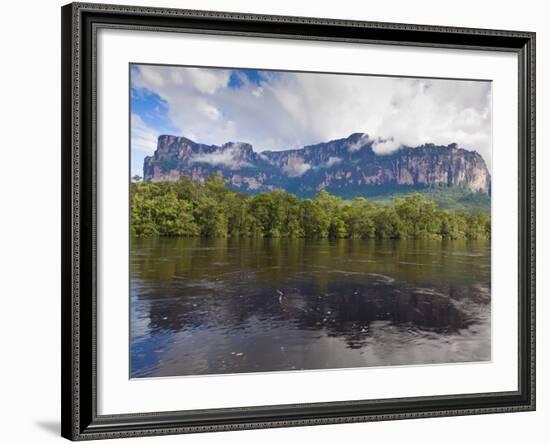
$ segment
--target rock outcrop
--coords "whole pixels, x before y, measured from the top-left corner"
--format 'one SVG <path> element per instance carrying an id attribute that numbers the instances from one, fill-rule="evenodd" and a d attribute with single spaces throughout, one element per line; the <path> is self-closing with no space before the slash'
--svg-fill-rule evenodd
<path id="1" fill-rule="evenodd" d="M 157 148 L 153 156 L 146 157 L 144 163 L 144 181 L 149 182 L 178 179 L 182 176 L 188 176 L 195 180 L 203 180 L 210 174 L 221 173 L 232 187 L 243 192 L 254 193 L 279 189 L 283 189 L 303 197 L 312 196 L 323 188 L 334 194 L 348 196 L 373 193 L 376 189 L 435 187 L 433 186 L 456 187 L 475 192 L 490 193 L 491 177 L 485 162 L 479 153 L 461 148 L 454 144 L 443 146 L 428 144 L 416 147 L 402 147 L 389 154 L 376 154 L 373 148 L 379 141 L 363 133 L 355 133 L 346 138 L 290 150 L 255 152 L 250 144 L 230 142 L 220 146 L 196 143 L 184 137 L 165 135 L 159 137 Z"/>

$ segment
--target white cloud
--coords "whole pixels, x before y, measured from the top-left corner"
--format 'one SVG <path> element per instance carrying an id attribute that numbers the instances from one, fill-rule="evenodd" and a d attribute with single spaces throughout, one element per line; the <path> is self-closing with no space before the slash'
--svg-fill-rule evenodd
<path id="1" fill-rule="evenodd" d="M 248 166 L 251 166 L 251 164 L 239 158 L 240 152 L 239 146 L 238 144 L 234 147 L 211 153 L 193 155 L 190 162 L 199 163 L 207 163 L 213 165 L 223 165 L 235 170 Z"/>
<path id="2" fill-rule="evenodd" d="M 152 154 L 156 148 L 157 144 L 158 135 L 157 131 L 147 126 L 143 120 L 138 114 L 132 113 L 131 118 L 131 146 L 132 150 L 136 150 L 148 155 Z"/>
<path id="3" fill-rule="evenodd" d="M 356 151 L 361 149 L 362 148 L 371 140 L 368 134 L 363 134 L 358 140 L 352 143 L 348 146 L 348 150 L 351 151 Z"/>
<path id="4" fill-rule="evenodd" d="M 428 143 L 447 145 L 453 142 L 464 148 L 478 150 L 491 168 L 491 83 L 487 82 L 379 77 L 356 75 L 347 76 L 309 73 L 268 73 L 259 85 L 240 75 L 241 87 L 236 89 L 227 88 L 231 72 L 228 70 L 149 66 L 140 66 L 132 75 L 133 86 L 155 92 L 166 101 L 171 123 L 182 135 L 202 143 L 221 145 L 227 141 L 238 140 L 251 143 L 256 151 L 290 149 L 344 137 L 356 132 L 365 132 L 373 139 L 386 140 L 375 145 L 378 152 L 387 152 L 402 145 L 416 146 Z M 301 167 L 288 167 L 298 174 L 305 165 Z"/>
<path id="5" fill-rule="evenodd" d="M 252 90 L 252 95 L 256 97 L 261 97 L 263 94 L 263 88 L 261 87 L 255 88 L 257 89 Z"/>
<path id="6" fill-rule="evenodd" d="M 392 152 L 401 147 L 402 143 L 399 142 L 392 138 L 388 139 L 379 139 L 373 143 L 373 151 L 378 154 L 387 154 Z"/>
<path id="7" fill-rule="evenodd" d="M 331 156 L 327 161 L 324 166 L 327 168 L 331 167 L 332 166 L 341 162 L 342 160 L 341 158 L 333 156 Z"/>
<path id="8" fill-rule="evenodd" d="M 297 177 L 301 176 L 311 169 L 311 165 L 309 163 L 305 163 L 301 157 L 291 155 L 288 158 L 287 164 L 282 167 L 283 171 L 290 177 Z"/>

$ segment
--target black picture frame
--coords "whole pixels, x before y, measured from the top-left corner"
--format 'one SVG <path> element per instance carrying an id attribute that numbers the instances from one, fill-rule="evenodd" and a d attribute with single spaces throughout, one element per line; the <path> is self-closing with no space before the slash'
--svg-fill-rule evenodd
<path id="1" fill-rule="evenodd" d="M 294 17 L 78 3 L 62 6 L 62 79 L 62 277 L 62 437 L 77 440 L 323 424 L 524 411 L 535 410 L 535 32 L 526 32 Z M 155 412 L 140 414 L 97 415 L 96 349 L 96 135 L 95 32 L 102 27 L 216 34 L 416 46 L 514 52 L 517 56 L 519 69 L 519 132 L 518 145 L 519 173 L 518 194 L 519 198 L 518 337 L 518 390 L 509 392 L 352 401 L 186 411 Z"/>

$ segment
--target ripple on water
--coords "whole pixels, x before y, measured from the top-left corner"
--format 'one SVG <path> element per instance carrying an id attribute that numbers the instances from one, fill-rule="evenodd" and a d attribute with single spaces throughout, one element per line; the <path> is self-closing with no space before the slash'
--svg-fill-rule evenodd
<path id="1" fill-rule="evenodd" d="M 436 244 L 433 252 L 425 248 L 413 250 L 417 244 L 385 243 L 381 253 L 378 244 L 344 241 L 353 248 L 353 258 L 348 248 L 328 249 L 304 241 L 299 248 L 278 250 L 275 242 L 270 246 L 241 244 L 230 253 L 218 247 L 185 249 L 186 240 L 161 239 L 155 251 L 155 240 L 133 254 L 131 289 L 131 345 L 132 377 L 280 371 L 295 369 L 316 369 L 458 362 L 490 359 L 491 290 L 490 285 L 490 252 L 467 251 L 467 244 Z M 436 255 L 441 256 L 440 268 L 430 263 Z M 454 254 L 452 248 L 465 249 Z"/>
<path id="2" fill-rule="evenodd" d="M 367 275 L 375 278 L 385 283 L 390 284 L 395 283 L 396 281 L 396 279 L 386 275 L 378 273 L 367 273 Z"/>

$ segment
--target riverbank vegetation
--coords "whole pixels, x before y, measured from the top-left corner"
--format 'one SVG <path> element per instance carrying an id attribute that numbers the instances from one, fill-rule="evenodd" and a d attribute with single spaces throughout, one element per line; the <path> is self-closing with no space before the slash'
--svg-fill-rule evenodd
<path id="1" fill-rule="evenodd" d="M 254 195 L 243 194 L 227 188 L 221 176 L 211 175 L 202 184 L 184 176 L 178 182 L 131 183 L 131 233 L 136 236 L 239 237 L 304 238 L 399 239 L 486 239 L 490 238 L 490 216 L 485 212 L 470 213 L 441 209 L 432 201 L 417 193 L 382 204 L 359 197 L 347 202 L 322 190 L 314 199 L 302 199 L 280 190 Z"/>
<path id="2" fill-rule="evenodd" d="M 392 205 L 395 198 L 404 198 L 415 193 L 421 193 L 426 199 L 435 203 L 439 209 L 445 209 L 456 212 L 463 212 L 476 213 L 483 212 L 489 214 L 491 209 L 491 196 L 482 192 L 474 192 L 464 189 L 456 187 L 436 186 L 410 191 L 404 191 L 396 190 L 392 192 L 383 192 L 370 196 L 364 195 L 368 200 L 377 204 Z"/>

